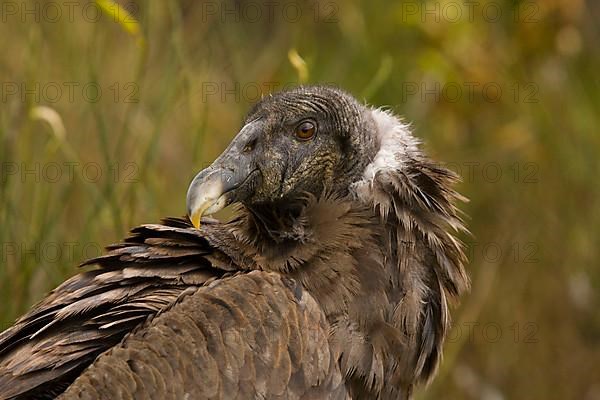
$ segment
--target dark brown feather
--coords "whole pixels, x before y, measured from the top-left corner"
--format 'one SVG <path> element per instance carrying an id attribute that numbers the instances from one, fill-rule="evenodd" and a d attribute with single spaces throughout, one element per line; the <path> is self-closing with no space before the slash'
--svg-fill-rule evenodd
<path id="1" fill-rule="evenodd" d="M 0 398 L 9 398 L 20 395 L 45 397 L 43 393 L 53 393 L 53 387 L 64 387 L 101 353 L 119 342 L 127 333 L 153 315 L 169 306 L 188 290 L 225 275 L 227 270 L 214 268 L 202 255 L 215 251 L 200 234 L 184 221 L 170 219 L 177 226 L 155 225 L 143 226 L 134 230 L 132 236 L 121 245 L 114 246 L 107 255 L 89 261 L 84 264 L 98 264 L 100 268 L 80 274 L 66 281 L 0 336 Z M 185 252 L 180 251 L 185 243 Z"/>

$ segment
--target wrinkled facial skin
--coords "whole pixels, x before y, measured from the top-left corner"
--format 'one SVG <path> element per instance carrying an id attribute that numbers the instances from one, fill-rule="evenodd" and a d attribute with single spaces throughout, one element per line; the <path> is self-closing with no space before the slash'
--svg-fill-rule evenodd
<path id="1" fill-rule="evenodd" d="M 356 159 L 363 158 L 358 152 L 364 143 L 359 140 L 366 123 L 363 119 L 364 108 L 344 93 L 332 88 L 306 88 L 302 90 L 281 93 L 264 99 L 253 108 L 247 117 L 246 123 L 254 123 L 260 126 L 253 151 L 253 156 L 257 167 L 260 172 L 252 195 L 243 202 L 249 204 L 275 201 L 288 198 L 295 198 L 307 192 L 319 195 L 324 188 L 348 187 L 349 181 L 357 177 L 363 171 L 352 168 L 356 163 Z M 297 137 L 296 132 L 299 126 L 307 120 L 316 127 L 316 133 L 311 139 L 305 140 Z"/>
<path id="2" fill-rule="evenodd" d="M 342 153 L 340 139 L 335 135 L 331 126 L 324 119 L 313 110 L 293 109 L 264 113 L 260 116 L 256 116 L 262 128 L 254 150 L 255 163 L 260 172 L 259 181 L 252 196 L 245 201 L 246 203 L 267 202 L 297 195 L 299 191 L 306 192 L 319 192 L 323 187 L 332 185 L 335 170 L 341 163 Z M 296 130 L 304 121 L 309 121 L 316 127 L 316 133 L 311 139 L 301 140 L 296 137 Z"/>
<path id="3" fill-rule="evenodd" d="M 210 167 L 200 172 L 194 179 L 188 191 L 188 213 L 196 226 L 201 215 L 213 213 L 231 203 L 241 202 L 247 206 L 297 200 L 307 193 L 319 196 L 325 188 L 341 193 L 353 182 L 358 179 L 375 154 L 374 124 L 367 109 L 348 94 L 338 89 L 327 87 L 302 87 L 263 98 L 249 113 L 240 131 L 227 148 Z M 309 139 L 298 134 L 299 126 L 308 122 L 317 130 Z"/>

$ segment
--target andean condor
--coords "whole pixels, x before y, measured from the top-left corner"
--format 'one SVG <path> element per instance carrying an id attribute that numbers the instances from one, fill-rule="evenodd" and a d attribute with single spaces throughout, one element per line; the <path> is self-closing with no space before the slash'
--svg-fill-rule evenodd
<path id="1" fill-rule="evenodd" d="M 240 131 L 220 157 L 193 179 L 187 194 L 188 219 L 171 218 L 135 228 L 123 243 L 110 246 L 106 254 L 84 263 L 97 268 L 71 277 L 0 335 L 0 399 L 82 398 L 87 399 L 156 398 L 166 399 L 410 399 L 414 384 L 428 381 L 437 370 L 449 321 L 448 302 L 455 300 L 468 288 L 462 246 L 454 234 L 464 229 L 455 203 L 463 198 L 452 189 L 456 175 L 424 156 L 406 125 L 390 112 L 365 106 L 341 90 L 329 87 L 300 87 L 263 98 L 249 113 Z M 204 217 L 230 204 L 238 204 L 237 216 L 227 223 Z"/>

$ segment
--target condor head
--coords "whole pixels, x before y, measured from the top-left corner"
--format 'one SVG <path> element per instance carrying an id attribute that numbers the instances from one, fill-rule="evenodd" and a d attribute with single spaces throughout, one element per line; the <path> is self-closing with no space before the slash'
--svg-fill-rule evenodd
<path id="1" fill-rule="evenodd" d="M 275 207 L 293 202 L 308 193 L 317 195 L 327 188 L 343 195 L 348 192 L 350 185 L 359 178 L 376 153 L 376 146 L 373 132 L 375 128 L 368 109 L 343 91 L 329 87 L 301 87 L 266 97 L 254 106 L 246 118 L 244 125 L 225 151 L 207 168 L 197 174 L 188 189 L 187 198 L 188 214 L 194 226 L 198 227 L 202 215 L 215 213 L 230 204 L 240 202 L 250 208 L 255 205 L 271 205 Z"/>

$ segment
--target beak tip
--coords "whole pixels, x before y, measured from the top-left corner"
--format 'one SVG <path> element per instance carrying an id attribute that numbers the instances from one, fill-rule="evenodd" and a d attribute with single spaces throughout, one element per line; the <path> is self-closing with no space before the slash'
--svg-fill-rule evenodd
<path id="1" fill-rule="evenodd" d="M 201 214 L 200 212 L 196 212 L 194 213 L 188 214 L 191 222 L 194 227 L 194 228 L 198 229 L 200 228 Z"/>

